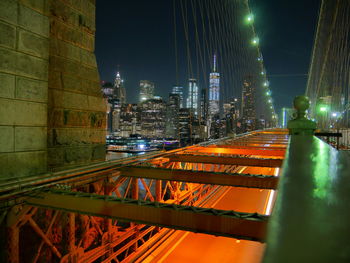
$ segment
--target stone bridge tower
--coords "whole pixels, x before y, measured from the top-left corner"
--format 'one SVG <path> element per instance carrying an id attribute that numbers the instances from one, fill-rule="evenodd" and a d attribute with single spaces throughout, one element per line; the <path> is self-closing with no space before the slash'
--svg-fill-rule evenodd
<path id="1" fill-rule="evenodd" d="M 99 76 L 94 53 L 95 31 L 95 0 L 0 0 L 0 177 L 26 176 L 39 174 L 54 170 L 59 170 L 101 160 L 105 158 L 105 144 L 106 106 L 100 90 Z"/>

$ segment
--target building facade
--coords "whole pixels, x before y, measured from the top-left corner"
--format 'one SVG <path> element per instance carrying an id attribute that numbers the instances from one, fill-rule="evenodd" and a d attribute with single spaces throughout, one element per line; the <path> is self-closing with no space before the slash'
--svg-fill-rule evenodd
<path id="1" fill-rule="evenodd" d="M 114 97 L 120 105 L 122 105 L 126 103 L 126 90 L 124 86 L 124 81 L 121 77 L 120 72 L 117 72 L 115 79 L 114 86 Z"/>
<path id="2" fill-rule="evenodd" d="M 192 78 L 190 79 L 189 80 L 189 85 L 187 102 L 186 106 L 188 109 L 192 109 L 195 116 L 198 116 L 198 112 L 199 110 L 198 106 L 199 94 L 197 80 L 193 78 Z"/>
<path id="3" fill-rule="evenodd" d="M 178 139 L 179 137 L 179 118 L 180 102 L 180 98 L 179 94 L 172 94 L 172 92 L 169 96 L 169 100 L 167 105 L 166 114 L 166 137 L 169 138 Z"/>
<path id="4" fill-rule="evenodd" d="M 140 83 L 140 96 L 139 101 L 140 103 L 154 98 L 154 95 L 155 87 L 154 83 L 148 80 L 141 80 Z"/>
<path id="5" fill-rule="evenodd" d="M 212 73 L 210 73 L 209 82 L 209 108 L 208 112 L 210 116 L 213 116 L 220 113 L 220 73 L 217 72 L 217 57 L 218 56 L 214 55 L 214 61 Z"/>
<path id="6" fill-rule="evenodd" d="M 193 112 L 191 109 L 187 108 L 183 108 L 179 110 L 179 138 L 181 146 L 184 146 L 192 144 L 192 132 Z"/>
<path id="7" fill-rule="evenodd" d="M 256 82 L 252 76 L 249 76 L 244 79 L 242 91 L 242 105 L 241 113 L 242 123 L 244 127 L 245 131 L 250 131 L 255 129 L 256 116 L 255 99 L 255 93 L 256 89 L 255 88 Z"/>
<path id="8" fill-rule="evenodd" d="M 137 104 L 125 104 L 121 106 L 120 115 L 120 123 L 119 125 L 120 129 L 118 135 L 118 136 L 125 137 L 130 137 L 131 135 L 140 134 L 141 130 L 141 118 L 140 109 Z"/>
<path id="9" fill-rule="evenodd" d="M 166 104 L 163 100 L 159 99 L 152 99 L 144 101 L 140 104 L 141 118 L 141 135 L 148 138 L 165 138 L 166 110 Z"/>
<path id="10" fill-rule="evenodd" d="M 174 94 L 178 94 L 179 96 L 180 101 L 179 104 L 180 102 L 179 106 L 180 108 L 184 108 L 185 107 L 184 102 L 184 96 L 183 87 L 179 86 L 175 86 L 172 88 L 172 92 L 170 93 Z"/>

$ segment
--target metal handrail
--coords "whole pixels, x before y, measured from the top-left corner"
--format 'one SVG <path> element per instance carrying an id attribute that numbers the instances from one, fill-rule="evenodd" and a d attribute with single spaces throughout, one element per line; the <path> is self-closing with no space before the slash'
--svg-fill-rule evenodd
<path id="1" fill-rule="evenodd" d="M 321 140 L 311 135 L 307 136 L 293 135 L 290 140 L 282 171 L 275 208 L 269 225 L 266 254 L 263 263 L 293 263 L 316 262 L 320 263 L 337 262 L 350 262 L 350 254 L 348 243 L 350 228 L 350 211 L 349 207 L 350 201 L 350 159 L 347 153 L 338 151 Z"/>

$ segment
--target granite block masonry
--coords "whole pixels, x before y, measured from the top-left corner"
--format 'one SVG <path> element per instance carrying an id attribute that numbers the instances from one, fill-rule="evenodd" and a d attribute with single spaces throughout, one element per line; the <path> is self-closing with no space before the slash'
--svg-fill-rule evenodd
<path id="1" fill-rule="evenodd" d="M 95 31 L 95 1 L 91 0 L 72 1 L 60 0 L 0 0 L 0 7 L 0 177 L 18 177 L 36 175 L 50 171 L 62 170 L 75 166 L 105 160 L 105 147 L 106 105 L 100 92 L 99 77 L 94 51 Z"/>

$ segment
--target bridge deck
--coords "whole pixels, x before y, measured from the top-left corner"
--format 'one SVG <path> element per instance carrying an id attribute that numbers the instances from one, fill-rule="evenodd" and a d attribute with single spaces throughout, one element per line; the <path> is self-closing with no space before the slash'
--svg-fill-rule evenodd
<path id="1" fill-rule="evenodd" d="M 215 262 L 220 256 L 220 261 L 229 262 L 239 260 L 243 262 L 259 262 L 263 256 L 264 244 L 245 240 L 265 241 L 266 225 L 274 203 L 276 189 L 287 143 L 286 132 L 256 132 L 235 138 L 215 141 L 164 153 L 155 153 L 117 161 L 107 162 L 69 171 L 44 175 L 37 178 L 27 178 L 21 181 L 21 185 L 15 180 L 3 181 L 0 185 L 0 199 L 21 199 L 28 208 L 21 217 L 15 216 L 11 228 L 23 225 L 28 222 L 50 247 L 58 257 L 63 256 L 61 251 L 51 244 L 48 236 L 44 234 L 33 216 L 39 208 L 68 211 L 70 231 L 74 232 L 75 218 L 91 221 L 91 231 L 99 231 L 101 236 L 111 235 L 110 245 L 113 250 L 107 250 L 104 243 L 92 249 L 73 246 L 74 239 L 69 240 L 72 250 L 63 257 L 77 257 L 77 262 L 108 262 L 118 256 L 124 255 L 124 261 L 165 262 Z M 80 245 L 88 236 L 88 232 L 81 233 L 77 231 L 73 237 L 81 240 Z M 120 220 L 129 221 L 130 227 L 123 227 L 116 224 Z M 94 217 L 104 217 L 106 221 L 99 226 Z M 68 188 L 68 190 L 50 189 L 58 184 Z M 18 244 L 10 241 L 11 249 L 18 250 Z M 104 227 L 109 224 L 108 230 Z"/>
<path id="2" fill-rule="evenodd" d="M 176 231 L 165 242 L 156 245 L 145 254 L 139 258 L 136 262 L 198 262 L 202 263 L 217 262 L 232 262 L 255 263 L 261 262 L 265 248 L 265 244 L 249 241 L 194 233 L 182 231 Z M 221 194 L 206 201 L 203 207 L 209 207 L 217 209 L 253 212 L 269 215 L 273 207 L 276 192 L 272 190 L 252 189 L 237 187 L 223 187 Z M 252 174 L 256 173 L 268 175 L 279 175 L 280 168 L 264 167 L 240 166 L 239 172 L 243 174 Z M 241 151 L 247 154 L 252 153 L 257 158 L 263 158 L 267 156 L 276 156 L 276 153 L 267 147 L 256 152 L 254 149 L 251 153 L 246 148 Z M 205 153 L 207 149 L 194 149 L 193 151 Z M 277 155 L 280 159 L 284 154 L 284 150 Z M 220 147 L 233 147 L 228 144 L 226 145 L 220 145 Z M 274 152 L 270 155 L 265 152 Z M 277 137 L 286 136 L 282 134 Z M 212 153 L 213 149 L 207 152 Z M 249 144 L 249 139 L 246 143 Z"/>

